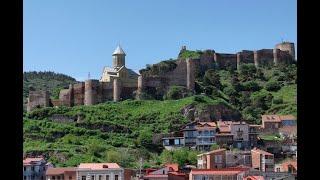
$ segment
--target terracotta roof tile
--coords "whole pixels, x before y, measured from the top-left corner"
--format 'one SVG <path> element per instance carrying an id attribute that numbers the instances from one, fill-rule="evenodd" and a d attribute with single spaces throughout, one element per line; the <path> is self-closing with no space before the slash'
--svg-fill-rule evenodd
<path id="1" fill-rule="evenodd" d="M 64 172 L 69 172 L 74 171 L 75 173 L 76 169 L 75 167 L 64 167 L 62 168 L 48 168 L 46 172 L 46 175 L 57 175 L 64 174 Z"/>
<path id="2" fill-rule="evenodd" d="M 78 167 L 78 168 L 83 169 L 99 170 L 102 170 L 108 168 L 112 168 L 110 169 L 117 168 L 122 168 L 116 163 L 81 163 Z"/>

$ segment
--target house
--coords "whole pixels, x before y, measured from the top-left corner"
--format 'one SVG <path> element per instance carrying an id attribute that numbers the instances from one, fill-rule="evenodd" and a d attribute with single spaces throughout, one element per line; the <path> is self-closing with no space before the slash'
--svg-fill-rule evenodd
<path id="1" fill-rule="evenodd" d="M 215 122 L 198 122 L 195 128 L 197 131 L 196 148 L 201 151 L 206 150 L 210 150 L 210 147 L 215 143 L 215 139 L 216 129 L 217 127 Z"/>
<path id="2" fill-rule="evenodd" d="M 74 167 L 69 167 L 55 168 L 51 167 L 53 168 L 48 168 L 46 172 L 46 180 L 77 180 L 76 177 L 76 168 Z"/>
<path id="3" fill-rule="evenodd" d="M 281 121 L 281 125 L 282 127 L 285 126 L 295 126 L 296 124 L 296 117 L 295 117 L 292 115 L 280 115 L 279 117 Z"/>
<path id="4" fill-rule="evenodd" d="M 206 169 L 221 168 L 225 168 L 226 166 L 226 153 L 225 155 L 226 149 L 218 149 L 213 151 L 212 151 L 205 153 L 204 153 L 197 155 L 197 168 L 202 169 Z"/>
<path id="5" fill-rule="evenodd" d="M 257 145 L 258 140 L 258 136 L 261 131 L 261 125 L 257 125 L 249 124 L 249 130 L 248 134 L 249 138 L 249 146 L 252 147 L 256 147 Z"/>
<path id="6" fill-rule="evenodd" d="M 234 147 L 238 148 L 239 149 L 244 149 L 249 146 L 249 125 L 244 122 L 240 122 L 242 121 L 238 122 L 232 122 L 231 125 L 231 134 L 233 134 L 233 139 Z"/>
<path id="7" fill-rule="evenodd" d="M 120 167 L 117 163 L 82 163 L 76 168 L 76 172 L 77 180 L 124 180 L 124 169 Z"/>
<path id="8" fill-rule="evenodd" d="M 230 167 L 241 166 L 251 167 L 252 165 L 251 151 L 226 151 L 226 167 Z"/>
<path id="9" fill-rule="evenodd" d="M 166 164 L 165 167 L 155 170 L 150 172 L 150 171 L 146 173 L 146 174 L 143 178 L 143 179 L 148 180 L 168 180 L 169 176 L 169 174 L 173 172 L 177 172 L 179 171 L 179 167 L 178 164 Z M 176 177 L 176 175 L 172 174 L 170 176 L 171 180 L 173 178 L 178 178 L 178 180 L 180 176 Z"/>
<path id="10" fill-rule="evenodd" d="M 45 180 L 45 173 L 48 167 L 53 167 L 54 166 L 50 163 L 47 163 L 45 159 L 42 157 L 37 157 L 35 158 L 25 158 L 23 161 L 23 180 Z"/>
<path id="11" fill-rule="evenodd" d="M 281 125 L 281 120 L 279 116 L 277 115 L 262 115 L 262 127 L 265 132 L 271 132 L 273 133 L 278 132 L 278 129 Z"/>
<path id="12" fill-rule="evenodd" d="M 227 145 L 225 146 L 231 146 L 233 143 L 233 134 L 231 134 L 231 125 L 232 121 L 217 121 L 217 126 L 216 143 L 221 146 Z"/>
<path id="13" fill-rule="evenodd" d="M 187 173 L 177 172 L 169 172 L 168 175 L 168 180 L 188 180 L 189 178 Z"/>
<path id="14" fill-rule="evenodd" d="M 189 180 L 213 180 L 217 179 L 226 180 L 231 179 L 238 180 L 242 179 L 247 176 L 248 172 L 249 172 L 249 168 L 224 168 L 220 169 L 192 169 L 189 175 Z"/>
<path id="15" fill-rule="evenodd" d="M 282 127 L 292 126 L 296 126 L 296 119 L 294 116 L 290 115 L 262 115 L 262 127 L 264 131 L 269 132 L 278 132 L 278 129 Z"/>
<path id="16" fill-rule="evenodd" d="M 124 180 L 132 180 L 136 178 L 136 174 L 137 175 L 135 170 L 125 168 L 124 171 Z"/>
<path id="17" fill-rule="evenodd" d="M 260 149 L 255 148 L 251 150 L 252 166 L 252 168 L 265 172 L 273 172 L 274 170 L 274 155 L 268 152 L 264 151 Z"/>
<path id="18" fill-rule="evenodd" d="M 297 160 L 295 159 L 288 159 L 280 163 L 275 165 L 275 172 L 286 172 L 296 175 L 297 173 Z"/>
<path id="19" fill-rule="evenodd" d="M 188 147 L 196 147 L 197 135 L 196 124 L 197 126 L 197 121 L 193 121 L 193 122 L 187 124 L 182 128 L 184 139 L 185 137 L 185 146 Z"/>
<path id="20" fill-rule="evenodd" d="M 164 147 L 166 148 L 164 149 L 171 150 L 176 149 L 182 147 L 184 147 L 185 143 L 184 142 L 185 138 L 183 137 L 164 137 L 163 139 L 162 137 L 162 142 Z"/>

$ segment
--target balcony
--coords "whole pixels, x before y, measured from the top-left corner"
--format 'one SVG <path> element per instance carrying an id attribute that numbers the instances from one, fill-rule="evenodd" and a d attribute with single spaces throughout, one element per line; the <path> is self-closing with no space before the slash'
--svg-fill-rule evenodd
<path id="1" fill-rule="evenodd" d="M 262 163 L 267 164 L 274 164 L 274 159 L 262 159 Z"/>

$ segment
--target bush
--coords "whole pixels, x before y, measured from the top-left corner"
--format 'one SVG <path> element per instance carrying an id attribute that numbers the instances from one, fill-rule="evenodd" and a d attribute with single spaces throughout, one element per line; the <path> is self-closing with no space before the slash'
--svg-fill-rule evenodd
<path id="1" fill-rule="evenodd" d="M 275 98 L 272 100 L 272 104 L 278 105 L 279 104 L 283 104 L 283 99 L 281 98 Z"/>
<path id="2" fill-rule="evenodd" d="M 186 87 L 180 86 L 170 86 L 170 88 L 164 97 L 164 99 L 173 100 L 175 100 L 190 96 L 191 94 L 187 89 Z"/>
<path id="3" fill-rule="evenodd" d="M 266 90 L 271 91 L 279 91 L 277 90 L 281 89 L 281 87 L 279 83 L 280 82 L 274 81 L 270 81 L 266 83 L 265 88 Z"/>
<path id="4" fill-rule="evenodd" d="M 256 81 L 249 81 L 242 83 L 242 90 L 245 91 L 252 91 L 250 92 L 258 91 L 262 88 L 261 87 Z"/>

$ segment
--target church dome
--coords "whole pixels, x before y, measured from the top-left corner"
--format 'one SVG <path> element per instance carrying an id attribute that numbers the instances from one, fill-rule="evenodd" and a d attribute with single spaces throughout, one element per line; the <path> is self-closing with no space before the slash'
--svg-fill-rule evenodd
<path id="1" fill-rule="evenodd" d="M 115 50 L 112 55 L 120 55 L 118 54 L 122 55 L 126 55 L 122 48 L 120 46 L 119 44 Z"/>

